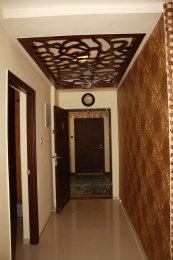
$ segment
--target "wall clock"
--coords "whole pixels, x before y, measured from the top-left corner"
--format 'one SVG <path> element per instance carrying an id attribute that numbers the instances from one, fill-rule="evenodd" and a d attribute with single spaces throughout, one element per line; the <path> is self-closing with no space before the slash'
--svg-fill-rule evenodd
<path id="1" fill-rule="evenodd" d="M 95 101 L 95 97 L 90 93 L 87 93 L 83 95 L 81 100 L 82 100 L 83 105 L 87 106 L 88 107 L 93 105 Z"/>

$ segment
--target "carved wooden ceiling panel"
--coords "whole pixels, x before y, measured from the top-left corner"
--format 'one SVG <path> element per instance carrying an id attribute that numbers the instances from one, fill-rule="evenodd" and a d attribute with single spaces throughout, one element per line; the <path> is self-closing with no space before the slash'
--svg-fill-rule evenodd
<path id="1" fill-rule="evenodd" d="M 49 37 L 31 38 L 19 39 L 19 41 L 54 85 L 57 88 L 62 89 L 104 87 L 117 87 L 123 76 L 128 66 L 137 50 L 145 35 L 146 34 L 129 34 L 127 35 L 107 35 L 85 36 Z"/>

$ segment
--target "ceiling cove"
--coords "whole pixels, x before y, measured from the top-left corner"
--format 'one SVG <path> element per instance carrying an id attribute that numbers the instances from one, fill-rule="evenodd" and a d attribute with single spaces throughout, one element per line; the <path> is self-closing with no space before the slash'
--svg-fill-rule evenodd
<path id="1" fill-rule="evenodd" d="M 22 45 L 34 60 L 48 78 L 54 85 L 58 89 L 94 88 L 100 87 L 103 88 L 112 87 L 116 88 L 121 80 L 128 66 L 135 54 L 145 35 L 146 34 L 116 34 L 114 35 L 98 35 L 76 36 L 72 36 L 28 38 L 17 39 Z"/>

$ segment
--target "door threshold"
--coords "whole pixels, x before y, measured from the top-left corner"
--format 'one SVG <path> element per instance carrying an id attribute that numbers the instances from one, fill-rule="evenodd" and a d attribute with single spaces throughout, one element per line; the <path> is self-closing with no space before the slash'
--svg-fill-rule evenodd
<path id="1" fill-rule="evenodd" d="M 112 199 L 112 196 L 110 195 L 104 196 L 106 195 L 102 196 L 76 196 L 70 197 L 71 200 L 82 199 Z"/>
<path id="2" fill-rule="evenodd" d="M 107 174 L 105 173 L 76 173 L 73 175 L 78 176 L 101 176 Z"/>

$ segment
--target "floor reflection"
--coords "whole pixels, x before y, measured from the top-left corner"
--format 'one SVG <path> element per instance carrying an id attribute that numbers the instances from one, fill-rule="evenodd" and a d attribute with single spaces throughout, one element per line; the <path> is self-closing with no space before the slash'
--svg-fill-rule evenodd
<path id="1" fill-rule="evenodd" d="M 74 260 L 142 260 L 146 259 L 140 251 L 136 240 L 132 234 L 128 223 L 125 217 L 123 210 L 119 201 L 113 200 L 102 200 L 99 199 L 95 200 L 71 200 L 69 203 L 59 215 L 53 214 L 52 215 L 44 232 L 41 237 L 39 245 L 35 246 L 18 244 L 16 252 L 16 259 L 19 260 Z"/>

